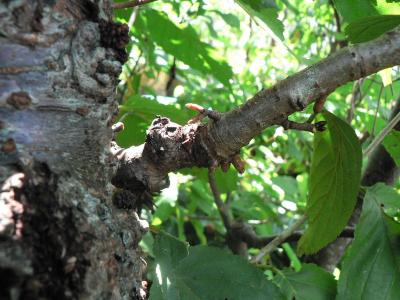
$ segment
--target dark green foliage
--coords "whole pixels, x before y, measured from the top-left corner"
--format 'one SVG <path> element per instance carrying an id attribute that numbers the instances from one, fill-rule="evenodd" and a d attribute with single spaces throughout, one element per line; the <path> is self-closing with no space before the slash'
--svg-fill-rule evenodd
<path id="1" fill-rule="evenodd" d="M 226 251 L 215 248 L 202 246 L 190 247 L 171 236 L 164 233 L 159 233 L 155 241 L 154 246 L 156 277 L 153 283 L 150 293 L 150 299 L 164 299 L 168 300 L 173 299 L 202 299 L 206 300 L 211 299 L 230 299 L 234 300 L 249 299 L 283 299 L 277 288 L 272 282 L 269 282 L 261 271 L 253 268 L 247 261 L 240 257 L 233 255 Z"/>
<path id="2" fill-rule="evenodd" d="M 393 201 L 385 201 L 388 199 L 379 195 L 376 188 L 371 188 L 367 193 L 364 200 L 363 211 L 359 222 L 356 228 L 355 238 L 344 260 L 338 287 L 338 299 L 398 299 L 400 287 L 400 224 L 385 214 L 381 205 L 394 205 Z M 400 198 L 397 194 L 397 209 L 400 209 Z"/>
<path id="3" fill-rule="evenodd" d="M 309 196 L 307 207 L 308 223 L 309 225 L 305 233 L 299 242 L 299 254 L 307 254 L 314 253 L 326 245 L 337 237 L 345 226 L 351 215 L 356 202 L 361 176 L 361 162 L 362 158 L 361 147 L 353 129 L 347 123 L 328 112 L 323 112 L 324 117 L 328 122 L 328 129 L 324 132 L 315 134 L 314 151 L 310 175 Z"/>
<path id="4" fill-rule="evenodd" d="M 329 273 L 317 266 L 312 264 L 303 264 L 301 271 L 297 272 L 289 269 L 287 270 L 283 270 L 276 276 L 274 280 L 281 289 L 287 300 L 297 299 L 298 300 L 323 300 L 334 299 L 336 294 L 336 282 L 332 274 Z"/>

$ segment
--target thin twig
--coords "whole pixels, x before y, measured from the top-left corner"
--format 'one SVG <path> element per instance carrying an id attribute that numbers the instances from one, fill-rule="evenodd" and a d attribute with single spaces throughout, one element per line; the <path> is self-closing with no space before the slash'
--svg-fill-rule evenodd
<path id="1" fill-rule="evenodd" d="M 350 107 L 348 111 L 347 118 L 347 122 L 350 124 L 353 118 L 355 109 L 356 109 L 356 105 L 357 97 L 359 97 L 360 93 L 360 88 L 361 80 L 358 80 L 354 82 L 351 96 Z"/>
<path id="2" fill-rule="evenodd" d="M 216 181 L 215 179 L 214 170 L 209 169 L 208 173 L 208 177 L 211 190 L 214 197 L 214 200 L 224 225 L 227 231 L 229 232 L 232 226 L 232 221 L 229 215 L 229 213 L 226 206 L 223 202 L 221 198 L 220 193 L 217 187 Z"/>
<path id="3" fill-rule="evenodd" d="M 380 100 L 382 95 L 383 89 L 384 87 L 382 83 L 381 86 L 380 91 L 379 93 L 377 106 L 374 118 L 371 132 L 371 136 L 373 137 L 375 136 L 375 132 L 376 122 L 380 107 Z"/>
<path id="4" fill-rule="evenodd" d="M 371 143 L 364 152 L 364 156 L 370 156 L 373 151 L 377 148 L 386 136 L 396 125 L 400 120 L 400 112 L 396 114 L 396 115 L 387 125 L 380 133 Z"/>
<path id="5" fill-rule="evenodd" d="M 252 228 L 246 224 L 241 224 L 241 227 L 237 226 L 233 228 L 234 233 L 242 239 L 243 241 L 247 243 L 249 247 L 256 248 L 261 248 L 265 246 L 274 240 L 278 235 L 268 236 L 258 236 Z M 301 238 L 304 233 L 303 231 L 294 231 L 290 236 L 286 238 L 285 242 L 297 242 Z M 354 236 L 354 228 L 350 227 L 346 227 L 339 235 L 338 237 L 351 238 Z"/>
<path id="6" fill-rule="evenodd" d="M 112 6 L 113 9 L 121 9 L 135 7 L 147 4 L 158 0 L 131 0 L 133 1 L 129 1 L 118 3 L 113 3 Z"/>
<path id="7" fill-rule="evenodd" d="M 305 214 L 289 227 L 282 232 L 281 234 L 274 238 L 271 242 L 261 249 L 259 253 L 250 261 L 253 263 L 259 263 L 262 259 L 265 256 L 269 254 L 278 246 L 282 243 L 290 236 L 305 222 L 306 218 Z"/>

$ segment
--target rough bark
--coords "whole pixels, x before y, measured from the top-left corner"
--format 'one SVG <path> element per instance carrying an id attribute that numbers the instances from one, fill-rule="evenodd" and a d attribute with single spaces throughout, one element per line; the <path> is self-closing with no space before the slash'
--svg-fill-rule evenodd
<path id="1" fill-rule="evenodd" d="M 122 49 L 127 40 L 126 30 L 111 22 L 110 4 L 107 0 L 89 1 L 68 0 L 38 1 L 1 1 L 0 8 L 0 170 L 0 265 L 0 299 L 138 299 L 143 297 L 142 274 L 145 266 L 140 256 L 137 245 L 147 228 L 146 222 L 139 220 L 136 213 L 118 209 L 111 202 L 113 187 L 110 182 L 115 166 L 114 158 L 109 149 L 112 133 L 109 127 L 117 110 L 114 92 L 124 53 Z"/>

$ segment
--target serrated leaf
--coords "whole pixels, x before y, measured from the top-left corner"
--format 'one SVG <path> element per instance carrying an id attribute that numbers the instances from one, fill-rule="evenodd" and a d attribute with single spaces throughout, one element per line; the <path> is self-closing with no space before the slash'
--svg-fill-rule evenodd
<path id="1" fill-rule="evenodd" d="M 353 129 L 344 121 L 328 112 L 324 112 L 323 116 L 328 121 L 327 130 L 321 133 L 316 133 L 314 140 L 314 151 L 309 182 L 309 196 L 307 204 L 308 227 L 298 244 L 299 254 L 310 254 L 316 252 L 335 239 L 346 225 L 351 215 L 356 203 L 358 191 L 360 185 L 362 156 L 361 147 Z"/>
<path id="2" fill-rule="evenodd" d="M 202 246 L 190 247 L 189 252 L 187 256 L 181 255 L 175 259 L 171 258 L 172 253 L 178 250 L 179 253 L 184 254 L 182 250 L 185 247 L 183 243 L 164 233 L 160 233 L 156 240 L 155 247 L 153 251 L 155 255 L 155 264 L 161 261 L 160 266 L 169 266 L 168 268 L 162 267 L 156 268 L 156 278 L 158 278 L 153 284 L 150 291 L 150 299 L 164 300 L 211 299 L 227 299 L 231 300 L 240 299 L 283 299 L 278 289 L 273 283 L 268 281 L 262 271 L 251 265 L 244 259 L 217 248 Z"/>
<path id="3" fill-rule="evenodd" d="M 395 162 L 398 167 L 400 167 L 400 131 L 393 130 L 384 138 L 383 143 L 383 145 L 385 148 L 389 153 Z"/>
<path id="4" fill-rule="evenodd" d="M 139 36 L 143 32 L 147 32 L 151 34 L 147 37 L 152 39 L 157 44 L 166 52 L 172 55 L 184 63 L 206 75 L 212 75 L 226 86 L 230 86 L 229 80 L 233 77 L 232 69 L 222 57 L 217 55 L 215 50 L 209 45 L 201 41 L 198 35 L 192 26 L 180 27 L 171 21 L 165 13 L 150 9 L 141 11 L 135 23 L 134 34 Z"/>
<path id="5" fill-rule="evenodd" d="M 365 197 L 361 216 L 356 228 L 354 240 L 347 252 L 342 264 L 342 268 L 338 284 L 338 295 L 337 299 L 364 299 L 368 300 L 383 299 L 393 300 L 398 299 L 400 288 L 400 224 L 385 215 L 380 206 L 381 202 L 375 192 L 368 190 Z"/>
<path id="6" fill-rule="evenodd" d="M 284 39 L 283 33 L 284 29 L 283 23 L 278 19 L 278 8 L 273 0 L 235 0 L 251 17 L 255 17 L 259 19 L 266 24 L 271 31 L 281 40 L 285 40 Z"/>
<path id="7" fill-rule="evenodd" d="M 299 300 L 323 300 L 334 299 L 336 294 L 336 282 L 332 274 L 328 273 L 323 269 L 313 264 L 304 264 L 300 272 L 296 272 L 289 269 L 279 272 L 273 281 L 281 288 L 281 292 L 285 295 L 285 299 L 290 300 L 294 299 Z"/>
<path id="8" fill-rule="evenodd" d="M 380 15 L 378 16 L 369 16 L 358 19 L 356 21 L 352 22 L 345 28 L 345 32 L 351 42 L 355 43 L 359 43 L 368 41 L 374 39 L 378 37 L 384 33 L 394 28 L 400 24 L 400 15 Z"/>

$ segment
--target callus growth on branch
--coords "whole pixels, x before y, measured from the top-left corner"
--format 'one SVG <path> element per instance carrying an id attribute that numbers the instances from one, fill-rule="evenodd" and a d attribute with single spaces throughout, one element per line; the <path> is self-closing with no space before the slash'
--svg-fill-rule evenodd
<path id="1" fill-rule="evenodd" d="M 220 113 L 205 109 L 197 104 L 189 104 L 187 108 L 199 111 L 199 116 L 182 126 L 162 117 L 156 118 L 148 130 L 145 144 L 135 147 L 124 149 L 114 145 L 113 151 L 119 163 L 113 182 L 117 187 L 127 190 L 134 194 L 137 199 L 141 199 L 145 195 L 157 193 L 168 185 L 168 172 L 175 171 L 181 168 L 194 166 L 212 168 L 219 166 L 226 170 L 231 162 L 239 172 L 244 172 L 244 164 L 237 155 L 243 146 L 269 126 L 287 124 L 288 116 L 303 109 L 312 102 L 323 99 L 338 87 L 348 82 L 356 80 L 386 68 L 400 64 L 400 26 L 394 30 L 373 41 L 348 47 L 321 61 L 293 75 L 271 87 L 261 91 L 241 106 L 226 113 Z M 199 121 L 205 117 L 209 117 L 209 124 L 203 124 Z M 316 128 L 314 124 L 314 130 L 321 130 L 323 126 Z"/>

